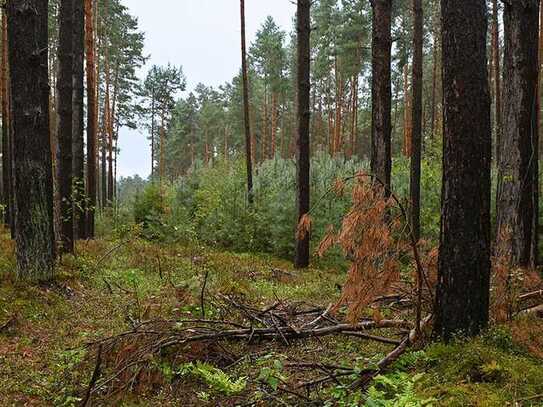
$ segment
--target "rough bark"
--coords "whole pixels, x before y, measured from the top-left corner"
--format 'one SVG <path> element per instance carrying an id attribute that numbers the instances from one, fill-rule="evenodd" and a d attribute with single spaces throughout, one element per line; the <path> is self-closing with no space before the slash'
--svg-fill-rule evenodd
<path id="1" fill-rule="evenodd" d="M 422 134 L 422 125 L 423 119 L 422 115 L 423 105 L 423 12 L 421 0 L 413 0 L 413 57 L 412 72 L 411 133 L 411 146 L 410 150 L 411 154 L 410 177 L 411 223 L 412 231 L 416 240 L 420 239 L 420 192 L 421 170 Z"/>
<path id="2" fill-rule="evenodd" d="M 449 341 L 455 334 L 461 333 L 470 336 L 478 334 L 488 323 L 490 267 L 490 188 L 491 142 L 490 99 L 489 91 L 486 48 L 487 32 L 487 10 L 485 0 L 455 1 L 441 0 L 442 20 L 442 38 L 444 133 L 443 182 L 440 244 L 438 267 L 438 280 L 436 297 L 434 335 Z"/>
<path id="3" fill-rule="evenodd" d="M 74 10 L 74 0 L 61 0 L 59 16 L 59 45 L 58 50 L 59 70 L 57 80 L 58 108 L 59 116 L 58 147 L 58 179 L 60 206 L 60 229 L 61 245 L 59 249 L 64 253 L 73 253 L 74 249 L 73 236 L 72 184 L 73 161 L 72 156 L 73 100 L 73 62 L 74 28 L 73 24 Z"/>
<path id="4" fill-rule="evenodd" d="M 391 184 L 391 46 L 392 42 L 391 35 L 391 16 L 392 0 L 372 0 L 373 10 L 372 41 L 372 124 L 371 172 L 380 179 L 389 191 Z"/>
<path id="5" fill-rule="evenodd" d="M 244 0 L 240 0 L 241 24 L 241 42 L 242 64 L 243 87 L 244 119 L 245 140 L 246 160 L 247 184 L 248 203 L 251 205 L 253 202 L 253 188 L 251 138 L 249 104 L 249 92 L 247 60 L 246 51 L 245 13 L 245 4 Z"/>
<path id="6" fill-rule="evenodd" d="M 84 75 L 85 27 L 84 8 L 83 1 L 79 0 L 74 2 L 74 42 L 73 50 L 74 54 L 73 75 L 73 131 L 72 142 L 73 152 L 74 201 L 73 205 L 74 225 L 74 239 L 85 238 L 85 219 L 84 206 L 85 198 L 84 165 Z"/>
<path id="7" fill-rule="evenodd" d="M 437 108 L 437 91 L 439 56 L 439 31 L 438 27 L 439 23 L 439 12 L 434 10 L 433 27 L 433 44 L 432 81 L 431 121 L 431 128 L 430 135 L 432 142 L 435 138 L 436 132 Z"/>
<path id="8" fill-rule="evenodd" d="M 10 137 L 9 103 L 8 82 L 8 50 L 7 27 L 7 16 L 5 12 L 2 13 L 2 61 L 0 73 L 0 84 L 2 100 L 1 108 L 2 118 L 2 195 L 3 199 L 1 203 L 5 206 L 4 223 L 11 226 L 11 204 L 12 190 L 11 185 L 12 179 L 11 170 Z"/>
<path id="9" fill-rule="evenodd" d="M 537 128 L 536 97 L 538 70 L 539 0 L 523 0 L 504 4 L 504 41 L 505 45 L 504 66 L 504 85 L 503 89 L 504 99 L 508 101 L 504 106 L 504 122 L 499 165 L 499 187 L 497 209 L 498 253 L 506 258 L 512 266 L 535 267 L 537 262 L 538 192 L 538 139 Z"/>
<path id="10" fill-rule="evenodd" d="M 48 106 L 49 102 L 48 61 L 48 0 L 12 0 L 7 2 L 10 79 L 12 106 L 13 129 L 16 142 L 13 146 L 15 211 L 15 232 L 17 267 L 17 276 L 24 279 L 47 280 L 53 278 L 55 258 L 55 243 L 53 227 L 53 179 L 50 150 Z"/>
<path id="11" fill-rule="evenodd" d="M 309 133 L 310 125 L 310 31 L 310 16 L 311 0 L 297 0 L 297 7 L 297 109 L 297 204 L 298 222 L 310 211 L 310 137 Z M 310 236 L 307 232 L 304 237 L 296 239 L 295 267 L 304 268 L 309 265 L 310 251 Z"/>
<path id="12" fill-rule="evenodd" d="M 94 238 L 95 234 L 95 214 L 97 202 L 96 178 L 97 166 L 96 160 L 97 154 L 97 122 L 96 93 L 96 78 L 94 24 L 94 15 L 93 0 L 85 0 L 85 31 L 86 53 L 87 109 L 87 164 L 86 185 L 88 201 L 88 206 L 86 206 L 86 238 Z"/>
<path id="13" fill-rule="evenodd" d="M 494 80 L 494 96 L 495 104 L 494 102 L 495 116 L 495 148 L 496 150 L 495 154 L 497 166 L 500 161 L 500 147 L 502 135 L 502 119 L 501 86 L 500 52 L 499 39 L 498 7 L 498 0 L 493 0 L 492 13 L 492 27 L 491 31 L 492 35 L 492 73 Z"/>

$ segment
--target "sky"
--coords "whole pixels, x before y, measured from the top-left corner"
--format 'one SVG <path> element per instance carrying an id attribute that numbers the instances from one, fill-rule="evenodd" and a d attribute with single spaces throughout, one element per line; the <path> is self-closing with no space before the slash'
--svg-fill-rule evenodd
<path id="1" fill-rule="evenodd" d="M 169 62 L 177 66 L 181 65 L 187 78 L 187 87 L 190 91 L 200 82 L 207 85 L 217 86 L 231 80 L 239 70 L 241 65 L 239 0 L 123 0 L 123 4 L 129 8 L 132 15 L 138 17 L 140 28 L 146 34 L 145 53 L 151 57 L 145 68 L 139 73 L 143 77 L 151 65 L 164 65 Z M 125 177 L 137 174 L 145 178 L 150 174 L 150 147 L 144 131 L 121 129 L 119 139 L 120 152 L 118 166 L 118 174 Z M 246 25 L 248 46 L 254 40 L 256 32 L 268 16 L 272 16 L 278 25 L 286 31 L 291 31 L 296 6 L 289 0 L 246 0 Z"/>

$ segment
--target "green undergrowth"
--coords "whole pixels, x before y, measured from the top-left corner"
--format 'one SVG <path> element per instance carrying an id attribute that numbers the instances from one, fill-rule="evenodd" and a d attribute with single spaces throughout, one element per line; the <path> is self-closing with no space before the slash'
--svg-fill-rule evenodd
<path id="1" fill-rule="evenodd" d="M 161 318 L 200 317 L 201 287 L 206 280 L 205 297 L 210 299 L 217 294 L 229 294 L 262 308 L 279 301 L 304 302 L 325 307 L 337 300 L 345 276 L 342 272 L 316 268 L 305 271 L 294 270 L 289 262 L 269 256 L 227 252 L 193 244 L 159 244 L 139 239 L 129 234 L 117 239 L 78 243 L 77 256 L 64 258 L 58 269 L 56 282 L 47 285 L 33 286 L 13 280 L 13 246 L 4 234 L 0 239 L 0 394 L 0 405 L 76 406 L 80 404 L 92 374 L 96 354 L 86 344 L 129 330 L 133 321 Z M 242 405 L 254 400 L 257 405 L 303 405 L 303 400 L 281 390 L 285 385 L 295 389 L 300 383 L 318 378 L 321 373 L 293 370 L 287 367 L 288 361 L 315 361 L 354 368 L 353 373 L 311 393 L 311 398 L 326 406 L 471 406 L 542 405 L 543 399 L 531 398 L 543 392 L 543 363 L 525 349 L 537 350 L 540 326 L 525 320 L 517 334 L 509 328 L 494 329 L 473 341 L 459 341 L 451 345 L 430 344 L 425 349 L 406 353 L 389 372 L 379 377 L 364 392 L 354 392 L 348 387 L 362 369 L 372 366 L 390 350 L 391 346 L 345 337 L 329 337 L 292 343 L 287 347 L 281 343 L 231 344 L 226 351 L 234 361 L 218 361 L 208 356 L 216 353 L 225 354 L 225 350 L 191 348 L 186 360 L 172 360 L 166 356 L 148 361 L 154 373 L 149 375 L 147 387 L 135 389 L 132 394 L 110 399 L 105 405 L 147 406 L 206 405 Z M 220 314 L 220 310 L 208 303 L 205 316 L 212 318 Z M 512 339 L 518 334 L 523 345 Z"/>

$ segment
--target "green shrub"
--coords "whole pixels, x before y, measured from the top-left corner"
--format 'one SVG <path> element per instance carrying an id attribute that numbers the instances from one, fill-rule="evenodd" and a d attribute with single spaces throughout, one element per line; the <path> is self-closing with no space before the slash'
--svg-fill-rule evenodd
<path id="1" fill-rule="evenodd" d="M 267 253 L 290 259 L 294 251 L 294 239 L 296 224 L 296 165 L 293 159 L 274 158 L 259 165 L 254 174 L 254 206 L 249 206 L 247 202 L 245 163 L 243 159 L 216 162 L 214 166 L 201 166 L 161 190 L 157 184 L 148 184 L 142 193 L 137 196 L 133 205 L 135 221 L 142 224 L 147 238 L 158 240 L 183 239 L 189 237 L 210 245 L 223 247 L 233 251 Z M 311 234 L 312 246 L 316 247 L 325 234 L 329 225 L 338 226 L 350 205 L 350 188 L 352 182 L 347 183 L 345 195 L 341 198 L 330 192 L 336 179 L 352 178 L 359 170 L 368 171 L 369 163 L 355 159 L 331 158 L 327 153 L 318 153 L 312 159 L 311 174 L 312 230 Z M 429 159 L 423 161 L 421 222 L 424 236 L 437 240 L 439 233 L 439 216 L 441 171 L 439 158 L 428 152 Z M 407 198 L 409 190 L 409 159 L 399 158 L 394 161 L 393 172 L 393 189 L 402 199 Z M 330 252 L 325 261 L 338 265 L 344 263 L 337 249 Z"/>

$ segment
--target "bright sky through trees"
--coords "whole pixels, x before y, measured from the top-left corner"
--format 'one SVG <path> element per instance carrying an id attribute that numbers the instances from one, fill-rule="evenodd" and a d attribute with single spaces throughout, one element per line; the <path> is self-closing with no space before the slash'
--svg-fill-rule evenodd
<path id="1" fill-rule="evenodd" d="M 152 1 L 132 0 L 125 0 L 123 4 L 130 8 L 131 14 L 138 17 L 141 30 L 146 33 L 145 51 L 151 58 L 141 75 L 142 79 L 152 64 L 164 65 L 169 62 L 177 66 L 182 65 L 187 79 L 187 90 L 191 90 L 200 82 L 213 86 L 217 86 L 232 79 L 240 68 L 239 41 L 239 0 L 156 0 Z M 119 176 L 127 176 L 137 174 L 146 178 L 150 173 L 150 163 L 149 144 L 143 131 L 132 131 L 122 128 L 119 141 L 122 152 L 119 156 Z M 258 29 L 268 15 L 272 16 L 278 25 L 286 31 L 290 31 L 296 7 L 290 0 L 246 0 L 248 44 L 252 42 Z"/>

